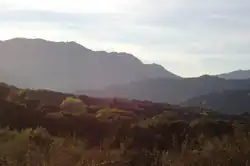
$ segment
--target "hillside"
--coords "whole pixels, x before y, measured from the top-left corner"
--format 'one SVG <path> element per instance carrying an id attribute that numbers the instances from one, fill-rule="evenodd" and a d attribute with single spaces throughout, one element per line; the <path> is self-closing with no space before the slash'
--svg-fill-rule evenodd
<path id="1" fill-rule="evenodd" d="M 192 98 L 185 102 L 183 104 L 187 106 L 197 106 L 211 109 L 224 113 L 240 114 L 246 112 L 250 113 L 250 90 L 228 90 L 230 91 L 225 91 L 221 92 L 213 93 Z"/>
<path id="2" fill-rule="evenodd" d="M 95 89 L 101 89 L 108 86 L 126 84 L 135 81 L 151 78 L 179 78 L 179 77 L 169 72 L 159 65 L 155 64 L 144 64 L 133 55 L 126 53 L 122 53 L 99 51 L 93 51 L 82 46 L 74 42 L 53 42 L 40 39 L 32 39 L 17 38 L 0 42 L 0 77 L 1 81 L 21 87 L 26 88 L 49 89 L 66 92 L 73 92 L 78 90 Z"/>
<path id="3" fill-rule="evenodd" d="M 242 115 L 228 115 L 197 107 L 184 107 L 146 101 L 122 99 L 95 98 L 86 96 L 76 96 L 72 94 L 68 94 L 45 90 L 29 90 L 21 89 L 5 84 L 0 84 L 0 147 L 1 165 L 18 166 L 38 165 L 69 166 L 77 165 L 82 166 L 88 165 L 99 166 L 154 166 L 181 165 L 185 166 L 198 165 L 206 165 L 210 166 L 219 165 L 226 165 L 230 166 L 243 165 L 248 162 L 250 153 L 250 141 L 249 137 L 250 127 L 249 122 L 250 116 L 246 114 Z"/>
<path id="4" fill-rule="evenodd" d="M 180 103 L 194 97 L 213 92 L 216 92 L 233 89 L 248 89 L 250 86 L 250 79 L 246 80 L 229 80 L 218 78 L 219 77 L 207 76 L 207 75 L 196 78 L 189 78 L 176 80 L 170 79 L 152 79 L 140 81 L 121 86 L 116 86 L 110 87 L 102 91 L 87 91 L 83 93 L 93 96 L 97 96 L 102 97 L 106 96 L 111 97 L 118 97 L 129 98 L 133 99 L 146 100 L 160 102 L 167 102 L 172 104 L 176 103 Z"/>
<path id="5" fill-rule="evenodd" d="M 231 72 L 218 75 L 218 77 L 228 79 L 249 79 L 250 77 L 250 70 L 239 70 Z"/>

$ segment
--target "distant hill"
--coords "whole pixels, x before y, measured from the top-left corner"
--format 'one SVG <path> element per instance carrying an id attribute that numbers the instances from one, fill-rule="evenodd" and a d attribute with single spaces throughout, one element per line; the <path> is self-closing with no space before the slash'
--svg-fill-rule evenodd
<path id="1" fill-rule="evenodd" d="M 185 101 L 196 96 L 201 96 L 199 95 L 207 94 L 213 92 L 218 92 L 226 90 L 237 89 L 250 89 L 250 79 L 246 80 L 228 80 L 216 77 L 206 75 L 201 77 L 195 78 L 189 78 L 176 80 L 172 79 L 152 79 L 140 81 L 121 86 L 113 86 L 106 89 L 102 91 L 93 91 L 83 92 L 91 96 L 108 97 L 120 97 L 136 99 L 142 100 L 146 100 L 158 102 L 167 102 L 173 104 L 177 104 Z"/>
<path id="2" fill-rule="evenodd" d="M 240 114 L 245 112 L 249 112 L 250 114 L 250 89 L 248 90 L 232 90 L 220 92 L 212 93 L 206 95 L 198 96 L 200 97 L 195 97 L 183 103 L 183 104 L 188 106 L 190 105 L 194 106 L 198 106 L 211 109 L 218 111 L 222 113 L 227 113 Z"/>
<path id="3" fill-rule="evenodd" d="M 68 92 L 73 92 L 80 89 L 102 89 L 108 86 L 125 84 L 136 81 L 152 78 L 180 78 L 166 70 L 162 66 L 155 64 L 144 64 L 133 55 L 126 53 L 119 53 L 113 52 L 109 53 L 104 51 L 93 51 L 84 47 L 81 45 L 74 42 L 53 42 L 40 39 L 32 39 L 17 38 L 0 42 L 0 78 L 2 82 L 6 82 L 17 86 L 23 88 L 51 89 L 54 90 Z"/>
<path id="4" fill-rule="evenodd" d="M 231 72 L 218 75 L 218 77 L 228 79 L 249 79 L 250 77 L 250 70 L 239 70 Z"/>

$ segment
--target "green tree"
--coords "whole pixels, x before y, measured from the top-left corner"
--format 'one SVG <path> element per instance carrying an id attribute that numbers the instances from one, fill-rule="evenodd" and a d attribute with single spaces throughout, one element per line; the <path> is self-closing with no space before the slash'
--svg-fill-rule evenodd
<path id="1" fill-rule="evenodd" d="M 65 98 L 62 102 L 60 106 L 63 110 L 64 111 L 69 112 L 73 114 L 77 114 L 86 113 L 87 111 L 86 106 L 83 102 L 83 101 L 77 98 L 72 97 L 69 97 Z"/>

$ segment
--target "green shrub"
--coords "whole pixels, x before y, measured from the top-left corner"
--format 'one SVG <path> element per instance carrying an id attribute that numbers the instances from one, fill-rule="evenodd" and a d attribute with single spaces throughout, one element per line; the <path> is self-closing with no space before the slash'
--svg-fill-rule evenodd
<path id="1" fill-rule="evenodd" d="M 37 129 L 33 130 L 29 138 L 30 138 L 30 140 L 34 142 L 40 149 L 47 151 L 52 143 L 53 141 L 52 137 L 51 136 L 46 129 L 42 128 L 35 128 Z"/>
<path id="2" fill-rule="evenodd" d="M 7 130 L 9 129 L 4 129 L 5 131 L 2 130 L 1 138 L 0 151 L 0 156 L 3 157 L 8 157 L 19 162 L 23 162 L 24 161 L 26 156 L 25 155 L 29 149 L 31 149 L 32 146 L 29 141 L 30 141 L 29 138 L 32 131 L 32 129 L 27 129 L 20 132 L 12 131 Z"/>

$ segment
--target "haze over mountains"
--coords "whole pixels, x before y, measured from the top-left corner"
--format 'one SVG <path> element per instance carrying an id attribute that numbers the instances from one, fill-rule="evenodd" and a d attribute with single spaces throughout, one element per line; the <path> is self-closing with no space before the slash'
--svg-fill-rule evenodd
<path id="1" fill-rule="evenodd" d="M 144 100 L 148 100 L 158 102 L 165 102 L 177 104 L 182 103 L 195 97 L 212 93 L 221 92 L 228 90 L 239 90 L 250 89 L 250 71 L 241 70 L 216 76 L 210 76 L 206 75 L 195 78 L 182 78 L 168 71 L 158 64 L 144 64 L 133 55 L 126 53 L 119 53 L 113 52 L 109 53 L 104 51 L 93 51 L 82 46 L 74 42 L 53 42 L 40 39 L 31 39 L 17 38 L 0 42 L 0 81 L 23 88 L 49 89 L 64 92 L 83 94 L 100 97 L 117 97 Z"/>
<path id="2" fill-rule="evenodd" d="M 178 78 L 180 77 L 169 72 L 159 65 L 155 64 L 144 64 L 133 55 L 126 53 L 118 53 L 114 52 L 108 53 L 104 51 L 93 51 L 82 46 L 74 42 L 52 42 L 39 39 L 30 39 L 17 38 L 0 42 L 0 76 L 1 80 L 19 87 L 25 87 L 57 90 L 67 92 L 73 92 L 78 90 L 93 89 L 102 89 L 108 86 L 126 84 L 131 82 L 153 78 Z"/>

